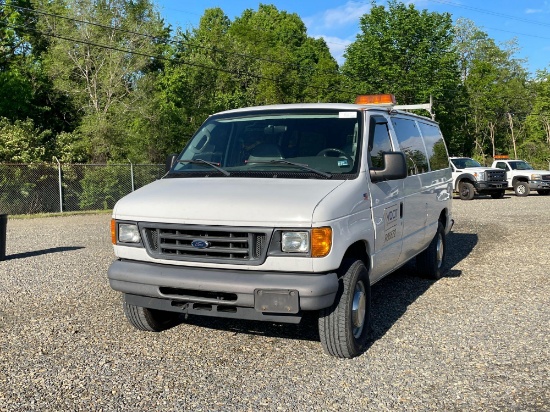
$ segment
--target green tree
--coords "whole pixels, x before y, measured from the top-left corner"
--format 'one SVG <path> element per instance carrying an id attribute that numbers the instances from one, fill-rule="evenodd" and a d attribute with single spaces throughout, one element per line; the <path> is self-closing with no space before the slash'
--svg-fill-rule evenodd
<path id="1" fill-rule="evenodd" d="M 257 11 L 247 9 L 232 23 L 220 8 L 207 9 L 201 18 L 197 29 L 177 32 L 172 61 L 166 65 L 165 70 L 158 78 L 157 103 L 177 134 L 168 139 L 181 148 L 183 143 L 210 114 L 218 111 L 242 107 L 266 104 L 321 101 L 337 99 L 340 79 L 337 65 L 323 39 L 308 38 L 306 28 L 299 16 L 278 10 L 275 6 L 261 4 Z M 182 119 L 179 125 L 176 120 L 177 115 Z"/>
<path id="2" fill-rule="evenodd" d="M 550 161 L 550 72 L 546 69 L 537 72 L 536 76 L 533 82 L 534 96 L 535 94 L 532 110 L 528 115 L 526 119 L 526 128 L 528 132 L 528 137 L 522 145 L 520 149 L 524 156 L 537 163 L 547 165 Z"/>
<path id="3" fill-rule="evenodd" d="M 12 123 L 7 118 L 0 118 L 0 162 L 6 162 L 29 163 L 43 161 L 46 153 L 45 143 L 49 140 L 50 131 L 46 131 L 42 132 L 35 128 L 33 121 L 30 119 L 23 121 L 18 120 Z"/>
<path id="4" fill-rule="evenodd" d="M 361 31 L 354 42 L 348 46 L 345 54 L 346 60 L 342 69 L 350 85 L 355 89 L 359 89 L 364 93 L 394 93 L 399 104 L 426 103 L 432 95 L 435 102 L 434 110 L 446 136 L 452 137 L 455 125 L 454 106 L 461 92 L 458 65 L 458 57 L 453 42 L 453 28 L 451 15 L 417 10 L 413 4 L 406 4 L 390 0 L 387 9 L 383 6 L 378 6 L 373 0 L 370 12 L 361 17 L 360 24 Z"/>
<path id="5" fill-rule="evenodd" d="M 529 110 L 530 100 L 528 96 L 527 73 L 523 66 L 523 61 L 514 57 L 518 50 L 514 40 L 499 46 L 484 32 L 479 29 L 469 20 L 458 20 L 455 30 L 458 34 L 456 38 L 457 48 L 459 52 L 462 81 L 468 97 L 466 101 L 468 112 L 464 119 L 463 129 L 469 141 L 467 155 L 472 154 L 484 162 L 488 154 L 492 157 L 498 153 L 512 153 L 513 157 L 518 157 L 517 148 L 522 132 L 522 119 Z"/>
<path id="6" fill-rule="evenodd" d="M 33 119 L 35 127 L 41 130 L 51 130 L 51 138 L 55 140 L 55 135 L 60 132 L 72 130 L 75 126 L 78 119 L 68 97 L 54 90 L 42 64 L 42 53 L 48 48 L 48 38 L 41 33 L 36 27 L 40 10 L 35 10 L 32 2 L 28 0 L 7 0 L 0 5 L 0 116 L 7 118 L 12 122 L 19 120 Z M 48 142 L 49 146 L 53 146 L 55 142 Z"/>
<path id="7" fill-rule="evenodd" d="M 58 0 L 51 2 L 45 0 L 41 6 L 52 11 L 52 15 L 43 15 L 38 26 L 52 37 L 50 46 L 45 54 L 44 63 L 56 89 L 70 96 L 83 116 L 82 122 L 78 129 L 81 136 L 88 141 L 93 161 L 105 161 L 113 159 L 125 159 L 128 136 L 126 126 L 126 116 L 139 116 L 141 101 L 137 100 L 138 95 L 135 91 L 141 78 L 156 67 L 151 56 L 158 56 L 163 50 L 162 45 L 169 34 L 150 0 L 127 1 L 123 0 Z"/>

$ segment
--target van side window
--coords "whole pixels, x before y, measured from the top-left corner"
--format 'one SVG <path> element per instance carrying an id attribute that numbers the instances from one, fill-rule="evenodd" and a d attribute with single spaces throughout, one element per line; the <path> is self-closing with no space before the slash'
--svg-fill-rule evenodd
<path id="1" fill-rule="evenodd" d="M 409 176 L 427 172 L 429 171 L 426 151 L 419 131 L 415 121 L 408 119 L 393 117 L 392 122 L 399 143 L 400 149 L 405 155 L 407 160 L 408 174 Z"/>
<path id="2" fill-rule="evenodd" d="M 393 151 L 390 138 L 387 122 L 385 118 L 376 116 L 373 116 L 370 120 L 369 150 L 369 167 L 375 169 L 382 169 L 384 166 L 383 157 L 383 153 Z"/>
<path id="3" fill-rule="evenodd" d="M 420 122 L 418 122 L 419 127 L 423 137 L 428 157 L 431 170 L 439 170 L 447 168 L 450 166 L 447 150 L 440 130 L 436 125 Z"/>

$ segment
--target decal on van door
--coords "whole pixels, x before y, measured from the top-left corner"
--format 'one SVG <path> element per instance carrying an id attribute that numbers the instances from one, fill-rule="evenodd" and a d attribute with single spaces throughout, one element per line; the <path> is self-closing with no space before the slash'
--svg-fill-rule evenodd
<path id="1" fill-rule="evenodd" d="M 384 245 L 393 242 L 396 238 L 397 232 L 397 228 L 400 217 L 400 209 L 399 204 L 394 204 L 384 209 Z"/>

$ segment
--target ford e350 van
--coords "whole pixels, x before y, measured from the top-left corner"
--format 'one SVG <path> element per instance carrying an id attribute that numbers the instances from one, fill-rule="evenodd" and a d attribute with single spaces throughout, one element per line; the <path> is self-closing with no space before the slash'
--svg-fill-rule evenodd
<path id="1" fill-rule="evenodd" d="M 264 106 L 226 111 L 210 116 L 176 158 L 164 177 L 124 197 L 115 205 L 111 229 L 116 259 L 107 271 L 111 287 L 124 295 L 123 309 L 129 322 L 140 330 L 159 331 L 175 325 L 183 314 L 297 323 L 308 310 L 318 313 L 321 343 L 328 354 L 347 359 L 361 354 L 366 346 L 370 325 L 370 286 L 415 257 L 419 274 L 435 279 L 442 276 L 445 255 L 446 235 L 451 229 L 452 178 L 446 146 L 437 123 L 428 118 L 397 110 L 391 95 L 381 95 L 379 104 L 299 104 Z"/>

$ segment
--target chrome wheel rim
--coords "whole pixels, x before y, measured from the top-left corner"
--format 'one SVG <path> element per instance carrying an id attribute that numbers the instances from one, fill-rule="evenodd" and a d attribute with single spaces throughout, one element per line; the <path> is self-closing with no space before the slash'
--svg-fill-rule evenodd
<path id="1" fill-rule="evenodd" d="M 354 291 L 352 306 L 352 327 L 354 337 L 357 338 L 361 335 L 364 325 L 366 314 L 366 298 L 365 287 L 363 282 L 357 282 L 355 286 Z"/>

